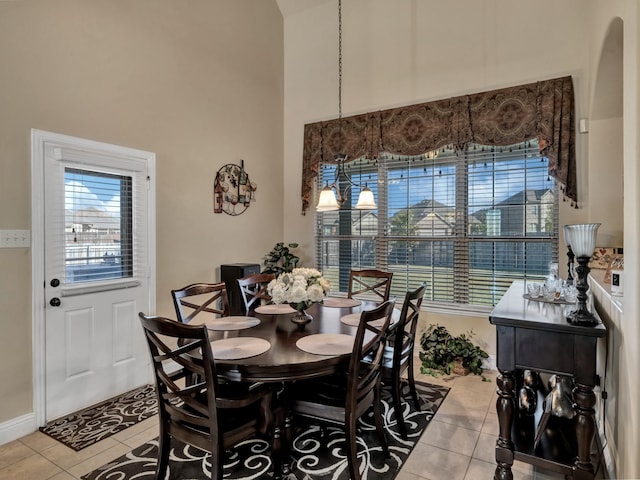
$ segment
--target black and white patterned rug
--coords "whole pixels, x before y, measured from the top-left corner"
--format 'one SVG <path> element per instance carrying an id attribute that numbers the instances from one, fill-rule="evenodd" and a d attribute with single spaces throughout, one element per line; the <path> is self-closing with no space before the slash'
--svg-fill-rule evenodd
<path id="1" fill-rule="evenodd" d="M 378 442 L 371 413 L 365 415 L 359 420 L 358 453 L 363 480 L 389 480 L 394 479 L 449 391 L 447 387 L 418 383 L 417 387 L 421 402 L 421 411 L 414 410 L 413 401 L 403 402 L 404 414 L 409 439 L 403 440 L 398 432 L 390 395 L 384 393 L 382 410 L 390 453 L 390 458 L 385 459 Z M 287 480 L 349 480 L 348 468 L 343 446 L 345 441 L 344 430 L 337 428 L 327 428 L 323 439 L 317 427 L 305 427 L 301 425 L 295 433 L 292 445 L 291 460 L 292 470 Z M 157 439 L 140 446 L 123 456 L 82 477 L 83 480 L 101 480 L 124 479 L 149 480 L 154 479 L 158 446 Z M 224 480 L 248 480 L 264 478 L 272 475 L 269 442 L 261 439 L 254 439 L 242 443 L 229 452 L 224 465 Z M 196 448 L 173 440 L 167 479 L 196 480 L 211 478 L 209 455 Z"/>
<path id="2" fill-rule="evenodd" d="M 129 427 L 158 413 L 155 387 L 147 385 L 62 418 L 48 422 L 45 426 L 40 428 L 41 431 L 77 451 L 82 449 Z"/>

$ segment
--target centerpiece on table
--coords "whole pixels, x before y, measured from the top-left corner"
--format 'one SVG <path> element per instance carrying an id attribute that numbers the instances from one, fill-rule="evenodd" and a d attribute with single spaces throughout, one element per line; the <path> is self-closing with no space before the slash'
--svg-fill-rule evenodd
<path id="1" fill-rule="evenodd" d="M 318 303 L 323 301 L 324 297 L 328 295 L 330 291 L 330 282 L 324 278 L 318 270 L 310 268 L 295 268 L 290 272 L 282 273 L 275 279 L 270 282 L 267 288 L 268 292 L 271 297 L 273 302 L 277 304 L 288 304 L 297 311 L 296 315 L 291 319 L 295 323 L 303 325 L 312 320 L 312 316 L 304 311 L 314 303 Z"/>

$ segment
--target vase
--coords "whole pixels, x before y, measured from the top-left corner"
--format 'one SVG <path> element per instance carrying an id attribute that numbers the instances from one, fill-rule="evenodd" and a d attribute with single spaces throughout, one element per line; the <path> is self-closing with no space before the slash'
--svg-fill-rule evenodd
<path id="1" fill-rule="evenodd" d="M 310 314 L 306 313 L 304 309 L 298 309 L 291 319 L 292 322 L 298 325 L 304 325 L 310 322 L 313 318 Z"/>

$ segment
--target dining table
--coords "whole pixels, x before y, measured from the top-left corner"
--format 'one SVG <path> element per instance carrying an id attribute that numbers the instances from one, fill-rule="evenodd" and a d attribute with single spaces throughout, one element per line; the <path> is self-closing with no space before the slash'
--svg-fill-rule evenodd
<path id="1" fill-rule="evenodd" d="M 328 297 L 321 303 L 315 303 L 305 310 L 313 319 L 307 323 L 301 325 L 291 321 L 297 312 L 287 304 L 270 304 L 260 306 L 245 316 L 222 317 L 206 321 L 218 376 L 232 382 L 257 382 L 278 384 L 279 407 L 274 408 L 274 424 L 272 454 L 275 478 L 286 477 L 290 470 L 289 462 L 283 461 L 290 448 L 291 438 L 291 420 L 287 406 L 288 385 L 295 381 L 324 376 L 347 371 L 361 312 L 376 308 L 379 302 L 339 297 Z M 399 318 L 399 310 L 395 309 L 392 319 L 392 323 Z"/>
<path id="2" fill-rule="evenodd" d="M 285 304 L 264 305 L 250 312 L 248 316 L 224 317 L 225 324 L 217 328 L 213 319 L 208 325 L 218 375 L 230 381 L 245 382 L 284 382 L 311 378 L 333 374 L 348 364 L 353 343 L 349 344 L 347 337 L 355 338 L 360 313 L 378 306 L 378 302 L 337 297 L 329 297 L 322 303 L 314 303 L 306 311 L 313 319 L 302 326 L 291 321 L 297 311 Z M 313 342 L 316 338 L 319 342 L 314 349 Z M 396 309 L 394 317 L 398 317 L 399 313 Z M 225 349 L 225 344 L 229 345 L 229 349 Z"/>

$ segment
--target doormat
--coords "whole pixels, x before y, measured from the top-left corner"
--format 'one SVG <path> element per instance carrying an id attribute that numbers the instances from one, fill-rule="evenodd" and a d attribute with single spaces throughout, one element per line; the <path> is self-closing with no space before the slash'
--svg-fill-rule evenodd
<path id="1" fill-rule="evenodd" d="M 357 445 L 362 477 L 368 480 L 391 480 L 395 478 L 449 391 L 448 387 L 416 383 L 421 406 L 418 412 L 411 401 L 403 401 L 404 415 L 409 439 L 403 440 L 398 431 L 391 396 L 385 391 L 382 400 L 382 413 L 391 457 L 385 459 L 378 442 L 371 411 L 359 419 Z M 344 450 L 345 434 L 342 428 L 326 428 L 324 438 L 317 426 L 304 427 L 300 426 L 293 436 L 290 459 L 291 471 L 286 480 L 348 480 L 349 474 Z M 134 478 L 138 480 L 154 480 L 157 460 L 158 443 L 156 439 L 140 446 L 117 459 L 83 476 L 82 480 L 100 480 Z M 253 439 L 241 443 L 227 453 L 224 466 L 224 480 L 257 479 L 266 478 L 272 474 L 269 441 L 262 439 Z M 198 480 L 211 478 L 210 456 L 205 451 L 172 439 L 167 478 Z"/>
<path id="2" fill-rule="evenodd" d="M 157 400 L 154 386 L 146 385 L 64 417 L 47 423 L 40 431 L 50 436 L 76 451 L 80 450 L 157 414 Z"/>

